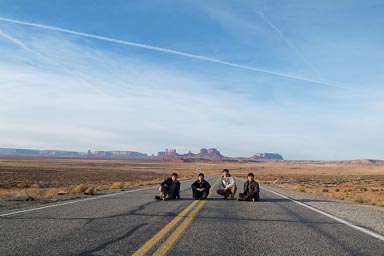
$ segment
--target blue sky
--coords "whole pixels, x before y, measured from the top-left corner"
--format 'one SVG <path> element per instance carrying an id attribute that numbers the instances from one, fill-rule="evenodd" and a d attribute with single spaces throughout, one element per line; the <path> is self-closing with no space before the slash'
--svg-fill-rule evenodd
<path id="1" fill-rule="evenodd" d="M 318 159 L 331 160 L 361 158 L 384 158 L 384 136 L 382 130 L 384 123 L 384 32 L 384 3 L 380 1 L 118 1 L 43 1 L 0 0 L 0 147 L 7 147 L 76 150 L 134 150 L 151 154 L 166 148 L 176 148 L 179 152 L 196 151 L 204 147 L 216 147 L 226 156 L 249 156 L 257 152 L 278 152 L 288 159 Z M 225 62 L 219 63 L 52 30 L 6 21 L 4 18 L 74 31 L 149 46 L 153 46 Z"/>

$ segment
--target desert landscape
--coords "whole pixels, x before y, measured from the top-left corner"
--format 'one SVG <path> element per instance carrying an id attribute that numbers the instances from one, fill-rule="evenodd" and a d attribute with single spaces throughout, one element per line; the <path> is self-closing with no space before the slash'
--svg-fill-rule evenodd
<path id="1" fill-rule="evenodd" d="M 146 160 L 67 158 L 37 157 L 1 157 L 0 162 L 0 195 L 3 201 L 27 200 L 56 201 L 75 197 L 79 195 L 96 195 L 101 191 L 107 191 L 115 189 L 124 189 L 160 183 L 165 178 L 173 172 L 179 173 L 180 179 L 187 179 L 195 177 L 197 172 L 203 172 L 207 175 L 220 175 L 222 169 L 226 168 L 230 169 L 232 174 L 238 177 L 246 177 L 247 172 L 253 172 L 260 183 L 307 193 L 315 194 L 331 198 L 384 207 L 384 162 L 369 160 L 341 161 L 335 162 L 309 161 L 283 161 L 233 162 L 206 160 L 184 162 L 180 160 Z"/>

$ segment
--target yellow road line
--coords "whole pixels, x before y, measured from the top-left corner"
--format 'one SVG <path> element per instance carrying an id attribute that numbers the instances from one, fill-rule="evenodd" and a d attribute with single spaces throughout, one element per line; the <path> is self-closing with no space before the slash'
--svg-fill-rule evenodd
<path id="1" fill-rule="evenodd" d="M 203 206 L 205 205 L 206 201 L 201 201 L 198 205 L 190 214 L 177 228 L 167 240 L 162 244 L 160 248 L 158 248 L 153 255 L 155 256 L 159 256 L 166 255 L 167 253 L 180 237 L 181 235 L 189 225 L 198 213 Z"/>
<path id="2" fill-rule="evenodd" d="M 155 235 L 142 246 L 132 255 L 134 256 L 141 256 L 146 254 L 157 242 L 175 226 L 190 210 L 191 209 L 198 203 L 198 201 L 194 201 L 177 216 L 162 229 Z"/>
<path id="3" fill-rule="evenodd" d="M 156 256 L 162 256 L 167 254 L 167 253 L 180 237 L 182 234 L 187 228 L 192 221 L 196 216 L 203 206 L 205 205 L 206 201 L 200 201 L 198 205 L 189 215 L 176 229 L 168 239 L 157 249 L 153 255 Z M 217 182 L 211 187 L 216 187 Z M 209 196 L 213 194 L 211 192 Z"/>

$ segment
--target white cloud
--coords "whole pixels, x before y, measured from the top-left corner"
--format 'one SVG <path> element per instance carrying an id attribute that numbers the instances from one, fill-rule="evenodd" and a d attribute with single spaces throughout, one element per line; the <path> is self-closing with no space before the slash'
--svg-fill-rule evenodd
<path id="1" fill-rule="evenodd" d="M 123 56 L 95 48 L 88 47 L 62 37 L 45 35 L 28 39 L 28 45 L 33 51 L 14 52 L 16 58 L 11 62 L 0 59 L 0 146 L 8 147 L 51 148 L 72 150 L 103 149 L 137 150 L 148 153 L 153 153 L 166 147 L 174 147 L 182 152 L 190 149 L 196 151 L 202 147 L 216 147 L 226 155 L 248 155 L 260 151 L 277 151 L 289 158 L 345 158 L 358 155 L 362 152 L 372 152 L 373 158 L 379 147 L 373 151 L 357 149 L 374 143 L 374 135 L 380 134 L 378 127 L 359 124 L 359 115 L 367 115 L 366 123 L 370 123 L 379 116 L 379 111 L 367 112 L 366 108 L 351 114 L 348 110 L 350 100 L 360 100 L 359 96 L 323 94 L 322 98 L 330 98 L 335 107 L 334 112 L 328 112 L 333 108 L 325 103 L 308 103 L 309 100 L 294 100 L 282 93 L 278 101 L 268 99 L 256 100 L 247 93 L 237 93 L 233 91 L 242 91 L 241 87 L 223 91 L 211 77 L 191 72 L 186 66 L 171 71 L 160 64 L 139 58 L 135 55 Z M 382 110 L 382 105 L 364 102 L 364 107 Z M 266 86 L 255 89 L 258 94 L 270 88 Z M 341 100 L 346 106 L 342 108 L 336 103 Z M 376 124 L 382 126 L 384 120 L 377 120 Z M 349 140 L 356 132 L 360 135 Z M 24 58 L 30 62 L 19 61 Z"/>

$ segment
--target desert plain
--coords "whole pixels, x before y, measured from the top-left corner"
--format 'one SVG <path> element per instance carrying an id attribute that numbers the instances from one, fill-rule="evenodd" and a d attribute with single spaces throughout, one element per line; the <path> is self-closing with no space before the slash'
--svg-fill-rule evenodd
<path id="1" fill-rule="evenodd" d="M 207 176 L 214 175 L 220 175 L 224 168 L 229 169 L 234 176 L 246 179 L 247 173 L 252 172 L 260 183 L 302 192 L 315 194 L 330 198 L 377 206 L 384 207 L 384 163 L 380 161 L 363 160 L 330 162 L 320 161 L 271 161 L 249 162 L 231 162 L 207 160 L 184 161 L 108 159 L 21 157 L 1 157 L 0 162 L 0 197 L 3 202 L 30 200 L 44 202 L 66 200 L 74 198 L 78 195 L 94 196 L 105 191 L 120 190 L 149 185 L 158 184 L 173 172 L 178 172 L 180 179 L 190 179 L 196 177 L 197 173 L 204 172 Z M 238 184 L 240 192 L 243 184 Z"/>

